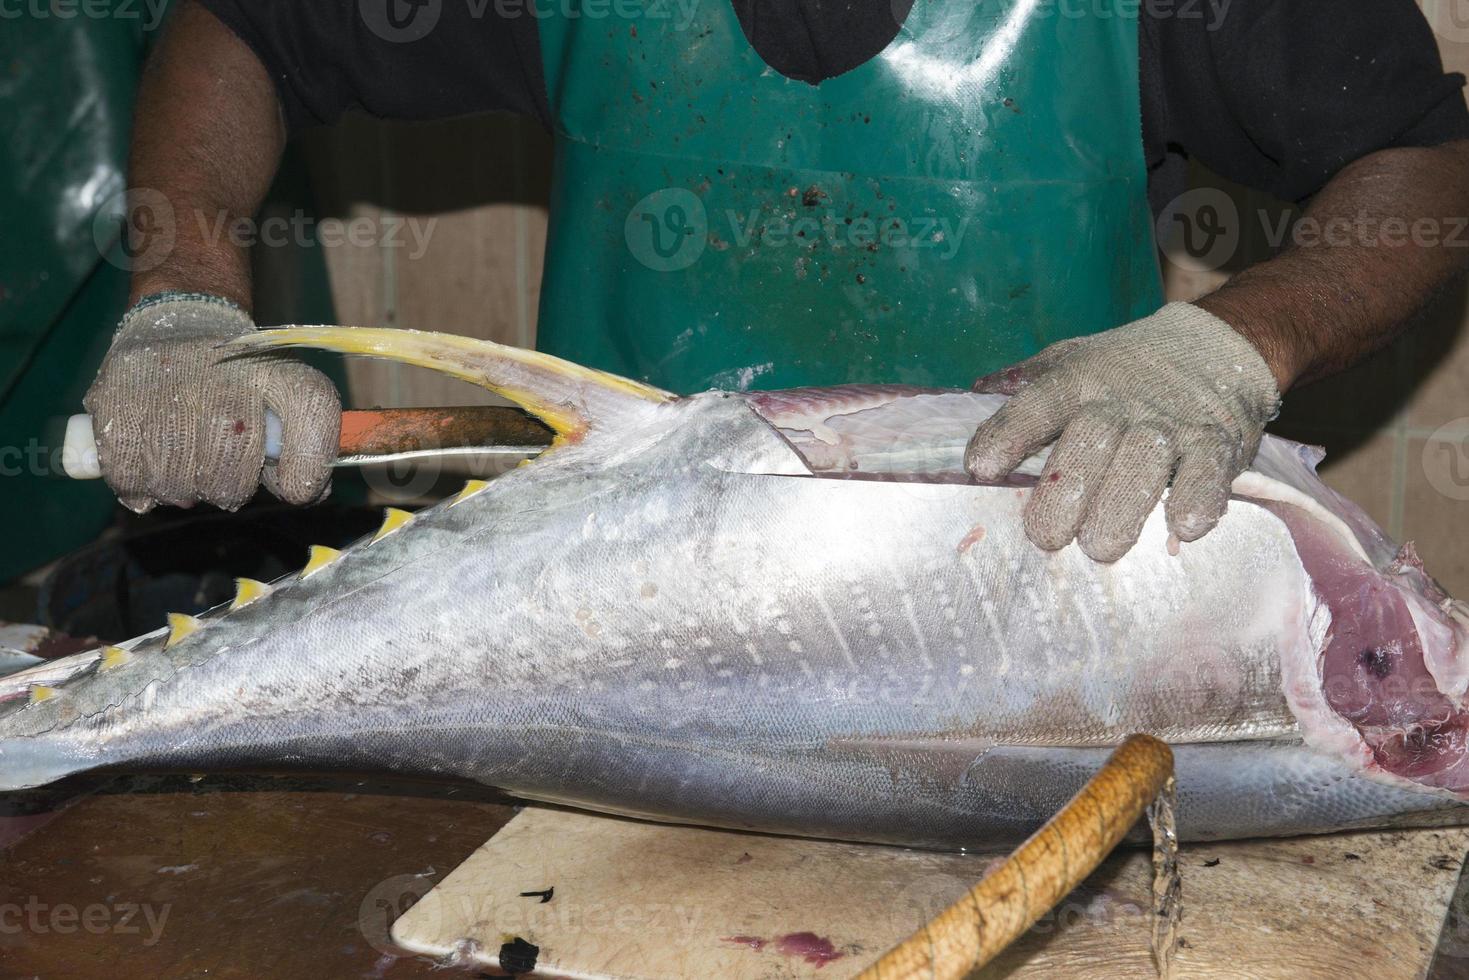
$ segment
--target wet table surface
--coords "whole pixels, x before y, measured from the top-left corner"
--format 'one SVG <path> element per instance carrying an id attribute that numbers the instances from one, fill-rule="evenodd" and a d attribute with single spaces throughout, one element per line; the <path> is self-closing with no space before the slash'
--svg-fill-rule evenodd
<path id="1" fill-rule="evenodd" d="M 343 778 L 133 777 L 34 797 L 7 796 L 0 811 L 0 978 L 270 978 L 274 980 L 475 976 L 483 967 L 456 974 L 391 946 L 389 925 L 484 844 L 516 813 L 507 801 L 482 788 Z M 1437 943 L 1440 961 L 1429 973 L 1435 979 L 1465 977 L 1463 906 L 1469 893 L 1454 890 L 1469 839 L 1464 830 L 1442 830 L 1185 846 L 1182 977 L 1422 976 Z M 1047 919 L 1004 955 L 987 977 L 1152 976 L 1146 941 L 1147 856 L 1141 851 L 1114 855 L 1063 907 L 1078 914 Z M 751 952 L 749 977 L 790 974 Z M 726 894 L 707 908 L 743 909 L 754 901 Z M 557 882 L 557 901 L 569 899 L 569 879 Z M 960 891 L 976 872 L 966 872 L 951 884 Z M 830 963 L 820 974 L 838 978 L 841 964 Z M 690 976 L 681 968 L 643 975 Z M 632 884 L 630 894 L 646 895 L 652 886 Z M 473 934 L 456 924 L 445 935 Z M 547 855 L 563 844 L 546 839 Z"/>
<path id="2" fill-rule="evenodd" d="M 79 797 L 42 796 L 17 816 L 15 800 L 0 821 L 0 842 L 24 832 L 0 853 L 0 977 L 81 978 L 116 977 L 181 978 L 399 978 L 445 976 L 428 961 L 394 953 L 386 937 L 389 923 L 498 830 L 515 812 L 505 800 L 476 787 L 305 777 L 124 778 L 85 787 Z"/>

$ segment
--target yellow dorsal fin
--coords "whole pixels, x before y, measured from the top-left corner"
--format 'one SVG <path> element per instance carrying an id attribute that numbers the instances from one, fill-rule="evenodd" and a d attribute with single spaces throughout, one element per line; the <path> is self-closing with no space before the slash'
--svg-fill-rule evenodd
<path id="1" fill-rule="evenodd" d="M 230 342 L 229 346 L 249 350 L 301 346 L 386 359 L 435 370 L 494 391 L 542 419 L 564 440 L 577 440 L 591 428 L 612 425 L 620 415 L 675 399 L 673 394 L 627 378 L 588 368 L 539 352 L 456 335 L 397 329 L 321 326 L 306 326 L 257 331 Z"/>
<path id="2" fill-rule="evenodd" d="M 103 648 L 98 669 L 104 671 L 113 669 L 127 663 L 133 659 L 133 653 L 119 646 L 110 645 Z"/>
<path id="3" fill-rule="evenodd" d="M 170 613 L 167 618 L 169 629 L 169 635 L 165 643 L 166 649 L 180 642 L 199 630 L 203 625 L 202 621 L 193 616 L 180 613 Z"/>
<path id="4" fill-rule="evenodd" d="M 335 561 L 343 553 L 339 550 L 319 545 L 311 545 L 308 559 L 300 574 L 300 578 L 306 578 Z"/>
<path id="5" fill-rule="evenodd" d="M 45 702 L 53 699 L 59 696 L 59 692 L 57 688 L 47 685 L 34 685 L 29 690 L 29 703 L 33 705 Z"/>
<path id="6" fill-rule="evenodd" d="M 413 514 L 402 509 L 389 507 L 385 508 L 383 522 L 371 540 L 372 544 L 376 542 L 409 523 L 413 520 Z"/>
<path id="7" fill-rule="evenodd" d="M 238 610 L 267 595 L 272 591 L 270 586 L 257 580 L 242 577 L 236 579 L 236 593 L 230 607 L 231 610 Z"/>
<path id="8" fill-rule="evenodd" d="M 472 479 L 467 481 L 461 491 L 454 497 L 449 506 L 453 506 L 465 500 L 486 489 L 489 485 L 488 481 L 476 479 Z"/>

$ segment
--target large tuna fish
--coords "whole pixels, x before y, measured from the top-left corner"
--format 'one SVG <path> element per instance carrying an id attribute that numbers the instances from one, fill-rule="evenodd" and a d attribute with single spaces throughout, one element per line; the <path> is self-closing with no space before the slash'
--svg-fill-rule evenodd
<path id="1" fill-rule="evenodd" d="M 1000 843 L 1028 833 L 1066 801 L 1128 732 L 1149 732 L 1172 743 L 1178 763 L 1181 834 L 1190 838 L 1290 834 L 1352 827 L 1464 820 L 1469 792 L 1466 614 L 1360 512 L 1317 480 L 1315 450 L 1268 438 L 1216 531 L 1178 546 L 1156 512 L 1132 552 L 1113 565 L 1094 564 L 1074 546 L 1046 554 L 1026 541 L 1020 515 L 1028 476 L 975 486 L 961 470 L 965 439 L 1004 399 L 955 391 L 866 387 L 678 397 L 546 357 L 461 338 L 395 331 L 304 328 L 259 334 L 246 347 L 306 344 L 431 366 L 507 394 L 559 430 L 558 444 L 539 460 L 412 516 L 393 511 L 379 533 L 339 553 L 317 548 L 302 572 L 267 586 L 246 582 L 234 604 L 118 647 L 88 653 L 0 681 L 0 788 L 27 788 L 90 769 L 363 768 L 469 777 L 525 797 L 616 813 L 795 834 L 939 847 Z"/>

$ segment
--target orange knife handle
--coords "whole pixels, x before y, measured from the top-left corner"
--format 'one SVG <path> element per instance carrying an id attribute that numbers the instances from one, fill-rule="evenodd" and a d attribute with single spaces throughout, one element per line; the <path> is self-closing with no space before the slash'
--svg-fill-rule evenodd
<path id="1" fill-rule="evenodd" d="M 543 448 L 551 443 L 554 432 L 536 418 L 516 408 L 496 406 L 464 406 L 443 408 L 401 408 L 345 411 L 341 417 L 340 456 L 371 456 L 461 447 L 512 447 Z"/>

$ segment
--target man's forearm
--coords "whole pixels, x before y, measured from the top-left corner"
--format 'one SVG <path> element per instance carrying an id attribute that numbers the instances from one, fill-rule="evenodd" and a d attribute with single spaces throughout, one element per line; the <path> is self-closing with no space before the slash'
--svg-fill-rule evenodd
<path id="1" fill-rule="evenodd" d="M 132 300 L 164 290 L 203 292 L 221 296 L 250 310 L 251 286 L 248 252 L 233 241 L 229 230 L 235 223 L 252 219 L 273 179 L 286 138 L 277 95 L 265 70 L 253 53 L 211 13 L 188 1 L 173 14 L 166 36 L 150 61 L 141 82 L 130 163 L 129 188 L 159 193 L 171 204 L 175 243 L 160 265 L 133 273 Z"/>
<path id="2" fill-rule="evenodd" d="M 1411 321 L 1435 295 L 1469 267 L 1469 142 L 1456 142 L 1437 147 L 1394 149 L 1371 154 L 1345 167 L 1310 201 L 1294 243 L 1276 257 L 1240 272 L 1216 292 L 1196 302 L 1248 338 L 1267 361 L 1281 390 L 1338 371 L 1385 344 Z"/>

